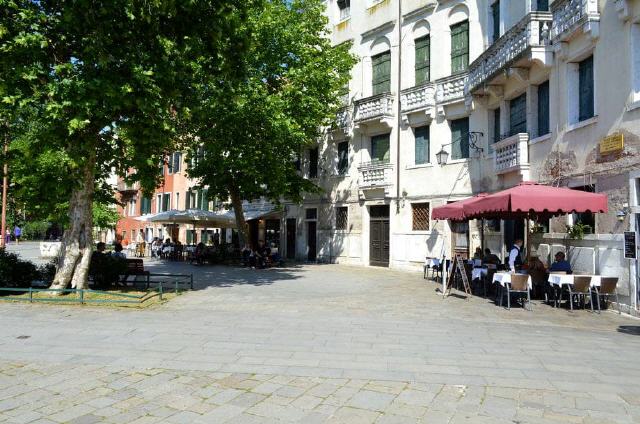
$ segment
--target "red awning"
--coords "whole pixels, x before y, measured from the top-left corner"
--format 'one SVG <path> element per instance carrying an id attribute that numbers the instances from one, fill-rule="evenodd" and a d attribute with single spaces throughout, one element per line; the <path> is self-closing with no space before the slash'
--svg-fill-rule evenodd
<path id="1" fill-rule="evenodd" d="M 460 221 L 465 219 L 465 215 L 464 211 L 466 206 L 486 196 L 486 193 L 482 193 L 472 197 L 454 202 L 441 206 L 433 208 L 432 213 L 432 219 L 443 220 L 449 220 Z"/>
<path id="2" fill-rule="evenodd" d="M 501 217 L 535 215 L 558 215 L 576 212 L 580 213 L 584 212 L 603 213 L 608 211 L 607 194 L 585 192 L 566 188 L 560 188 L 529 182 L 522 182 L 518 186 L 483 197 L 464 206 L 464 216 L 469 219 L 484 217 Z"/>

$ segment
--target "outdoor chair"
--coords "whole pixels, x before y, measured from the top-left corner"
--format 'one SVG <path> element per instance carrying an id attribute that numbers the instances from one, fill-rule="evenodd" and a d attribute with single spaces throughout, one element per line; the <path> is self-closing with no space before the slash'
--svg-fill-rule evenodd
<path id="1" fill-rule="evenodd" d="M 618 300 L 617 287 L 618 277 L 602 277 L 600 287 L 595 288 L 598 309 L 598 313 L 601 313 L 600 296 L 606 297 L 615 296 L 616 302 L 618 309 L 619 314 L 621 314 L 620 304 Z"/>
<path id="2" fill-rule="evenodd" d="M 575 276 L 574 279 L 573 285 L 569 285 L 568 288 L 570 308 L 573 312 L 573 298 L 575 295 L 578 299 L 582 298 L 583 303 L 586 307 L 586 301 L 588 296 L 590 305 L 592 313 L 593 311 L 593 303 L 591 299 L 591 276 Z"/>
<path id="3" fill-rule="evenodd" d="M 500 306 L 502 306 L 502 300 L 505 294 L 507 298 L 507 309 L 511 310 L 510 309 L 511 301 L 511 294 L 513 293 L 521 295 L 522 294 L 526 294 L 527 302 L 529 306 L 529 310 L 532 311 L 531 299 L 530 290 L 528 284 L 529 276 L 524 274 L 511 274 L 511 284 L 506 284 L 506 288 L 502 289 L 502 294 L 500 298 Z"/>
<path id="4" fill-rule="evenodd" d="M 550 293 L 547 299 L 548 302 L 550 297 L 552 298 L 554 307 L 559 307 L 560 303 L 562 299 L 562 291 L 561 287 L 558 287 L 550 283 L 546 283 L 548 284 L 547 288 Z M 565 275 L 568 273 L 565 271 L 554 271 L 549 273 L 551 274 Z"/>

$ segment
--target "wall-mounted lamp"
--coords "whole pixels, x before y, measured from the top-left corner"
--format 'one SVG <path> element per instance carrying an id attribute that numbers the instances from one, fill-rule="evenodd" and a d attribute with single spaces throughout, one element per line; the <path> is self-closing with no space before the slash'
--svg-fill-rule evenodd
<path id="1" fill-rule="evenodd" d="M 627 214 L 627 211 L 623 209 L 622 210 L 618 210 L 616 213 L 616 218 L 617 216 L 618 221 L 623 222 Z"/>
<path id="2" fill-rule="evenodd" d="M 483 148 L 478 145 L 478 141 L 481 136 L 482 138 L 484 134 L 481 132 L 468 132 L 469 147 L 478 152 L 482 152 Z M 449 153 L 443 148 L 446 146 L 451 145 L 458 141 L 457 140 L 450 143 L 443 144 L 440 151 L 436 153 L 436 157 L 438 165 L 446 165 L 448 159 Z"/>

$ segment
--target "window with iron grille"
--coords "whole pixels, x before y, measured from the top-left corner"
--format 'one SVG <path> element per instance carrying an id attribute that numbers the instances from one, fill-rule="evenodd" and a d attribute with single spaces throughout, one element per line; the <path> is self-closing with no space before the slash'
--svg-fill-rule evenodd
<path id="1" fill-rule="evenodd" d="M 453 74 L 467 70 L 469 61 L 469 26 L 468 21 L 465 21 L 451 26 L 451 73 Z"/>
<path id="2" fill-rule="evenodd" d="M 429 203 L 412 203 L 413 221 L 413 231 L 429 231 L 430 214 L 430 210 Z"/>
<path id="3" fill-rule="evenodd" d="M 336 207 L 336 230 L 347 230 L 348 226 L 348 207 Z"/>

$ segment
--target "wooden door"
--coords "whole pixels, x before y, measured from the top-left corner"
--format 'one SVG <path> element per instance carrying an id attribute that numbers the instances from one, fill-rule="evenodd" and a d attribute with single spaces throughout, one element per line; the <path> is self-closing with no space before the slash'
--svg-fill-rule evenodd
<path id="1" fill-rule="evenodd" d="M 370 265 L 376 266 L 389 267 L 389 243 L 390 233 L 389 210 L 389 205 L 383 206 L 371 206 L 370 211 Z"/>
<path id="2" fill-rule="evenodd" d="M 291 218 L 286 220 L 286 255 L 287 259 L 295 259 L 296 243 L 296 218 Z"/>

